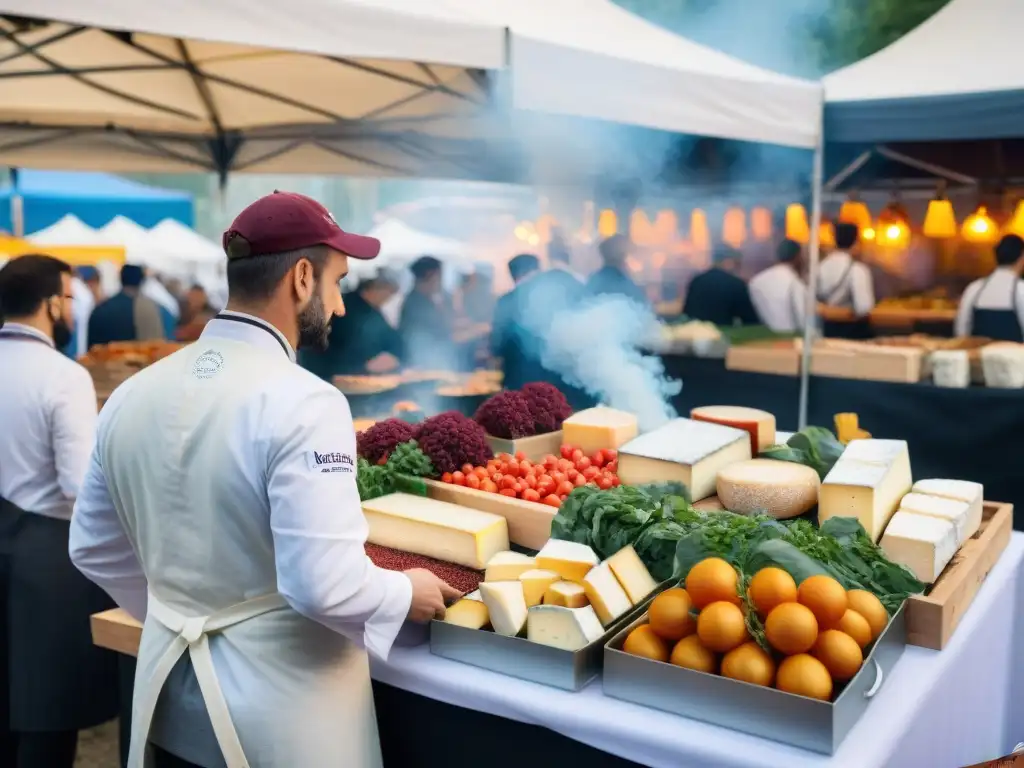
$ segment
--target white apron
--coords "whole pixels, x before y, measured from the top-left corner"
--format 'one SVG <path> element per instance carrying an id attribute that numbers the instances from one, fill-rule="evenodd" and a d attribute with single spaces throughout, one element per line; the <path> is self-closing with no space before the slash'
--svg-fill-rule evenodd
<path id="1" fill-rule="evenodd" d="M 117 412 L 99 452 L 118 512 L 135 544 L 149 580 L 149 606 L 139 653 L 134 696 L 130 768 L 149 766 L 147 743 L 152 715 L 168 673 L 183 654 L 189 653 L 227 768 L 380 768 L 381 761 L 367 654 L 349 640 L 295 613 L 277 593 L 273 545 L 266 508 L 266 471 L 247 450 L 268 435 L 259 419 L 259 383 L 267 377 L 305 375 L 285 354 L 227 339 L 205 338 L 136 376 L 143 377 Z M 135 431 L 131 460 L 117 456 L 118 435 L 143 428 L 154 435 L 142 441 Z"/>

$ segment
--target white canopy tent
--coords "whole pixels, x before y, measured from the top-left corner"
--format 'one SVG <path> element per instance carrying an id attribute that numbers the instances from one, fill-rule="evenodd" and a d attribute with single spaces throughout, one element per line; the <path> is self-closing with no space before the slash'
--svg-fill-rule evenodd
<path id="1" fill-rule="evenodd" d="M 1024 123 L 1024 68 L 1014 61 L 1024 35 L 1024 3 L 1019 0 L 953 0 L 915 29 L 877 53 L 824 77 L 826 100 L 825 135 L 829 141 L 878 142 L 1013 138 L 1021 136 Z"/>
<path id="2" fill-rule="evenodd" d="M 27 238 L 30 242 L 43 246 L 101 245 L 97 238 L 96 230 L 86 224 L 72 214 L 67 214 L 50 226 L 30 234 Z"/>

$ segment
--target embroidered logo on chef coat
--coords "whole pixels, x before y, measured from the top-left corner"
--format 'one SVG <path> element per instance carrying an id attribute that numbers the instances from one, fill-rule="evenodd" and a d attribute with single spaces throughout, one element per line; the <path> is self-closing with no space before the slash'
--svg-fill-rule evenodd
<path id="1" fill-rule="evenodd" d="M 192 373 L 198 379 L 209 379 L 215 376 L 223 368 L 224 362 L 224 358 L 219 352 L 212 350 L 208 350 L 197 358 L 193 366 Z"/>
<path id="2" fill-rule="evenodd" d="M 353 458 L 348 454 L 337 452 L 325 452 L 311 451 L 306 453 L 308 469 L 320 473 L 353 473 L 355 464 Z"/>

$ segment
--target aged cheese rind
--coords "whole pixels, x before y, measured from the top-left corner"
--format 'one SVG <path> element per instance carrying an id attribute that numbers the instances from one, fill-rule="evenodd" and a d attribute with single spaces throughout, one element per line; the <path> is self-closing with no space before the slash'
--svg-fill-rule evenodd
<path id="1" fill-rule="evenodd" d="M 589 455 L 601 449 L 617 449 L 622 445 L 637 436 L 639 430 L 637 417 L 630 413 L 602 406 L 577 411 L 562 423 L 562 442 L 579 448 Z"/>
<path id="2" fill-rule="evenodd" d="M 557 572 L 563 580 L 577 582 L 581 582 L 586 575 L 599 561 L 597 554 L 587 545 L 576 542 L 554 539 L 550 539 L 538 553 L 535 559 L 535 568 Z"/>
<path id="3" fill-rule="evenodd" d="M 606 561 L 612 572 L 624 590 L 632 604 L 638 604 L 656 589 L 657 584 L 644 564 L 630 544 L 612 556 Z"/>
<path id="4" fill-rule="evenodd" d="M 485 581 L 498 581 L 517 580 L 521 574 L 535 568 L 535 558 L 512 551 L 504 551 L 497 553 L 487 561 L 485 575 Z"/>
<path id="5" fill-rule="evenodd" d="M 984 495 L 983 484 L 970 481 L 950 479 L 924 479 L 914 483 L 912 490 L 916 493 L 920 493 L 941 498 L 959 500 L 969 504 L 970 510 L 964 532 L 965 541 L 973 536 L 979 530 L 983 517 Z"/>
<path id="6" fill-rule="evenodd" d="M 527 606 L 531 607 L 542 603 L 545 594 L 550 586 L 560 580 L 560 575 L 553 571 L 534 569 L 520 575 L 519 580 L 523 586 Z"/>
<path id="7" fill-rule="evenodd" d="M 487 606 L 481 601 L 464 597 L 445 610 L 444 622 L 471 629 L 481 629 L 489 623 L 489 612 Z"/>
<path id="8" fill-rule="evenodd" d="M 607 625 L 628 611 L 634 605 L 619 582 L 606 561 L 592 569 L 585 577 L 583 584 L 586 595 L 602 623 Z"/>
<path id="9" fill-rule="evenodd" d="M 568 651 L 577 651 L 596 641 L 602 637 L 605 629 L 591 605 L 580 608 L 569 608 L 547 605 L 541 605 L 530 608 L 527 623 L 527 638 L 534 642 Z"/>
<path id="10" fill-rule="evenodd" d="M 931 496 L 921 493 L 912 492 L 906 495 L 901 502 L 899 510 L 943 519 L 953 524 L 957 534 L 957 541 L 958 547 L 973 535 L 980 523 L 980 515 L 978 520 L 971 519 L 971 505 L 964 501 Z"/>
<path id="11" fill-rule="evenodd" d="M 879 545 L 890 560 L 905 566 L 921 581 L 927 584 L 934 583 L 958 550 L 955 526 L 947 520 L 899 510 L 892 518 Z"/>
<path id="12" fill-rule="evenodd" d="M 912 481 L 906 441 L 866 439 L 852 441 L 827 475 L 820 488 L 818 511 L 819 523 L 833 517 L 852 517 L 859 520 L 870 537 L 877 542 L 903 497 L 911 489 Z"/>
<path id="13" fill-rule="evenodd" d="M 490 621 L 492 627 L 496 633 L 508 636 L 516 636 L 522 631 L 527 619 L 527 608 L 521 583 L 517 581 L 502 581 L 480 583 L 480 590 L 483 601 L 489 613 Z"/>
<path id="14" fill-rule="evenodd" d="M 774 415 L 766 411 L 742 406 L 702 406 L 691 410 L 690 417 L 695 420 L 705 421 L 743 430 L 750 434 L 752 455 L 756 455 L 776 443 L 776 420 Z"/>
<path id="15" fill-rule="evenodd" d="M 766 459 L 753 459 L 728 466 L 719 472 L 716 485 L 718 497 L 727 510 L 747 515 L 762 511 L 779 519 L 786 519 L 804 514 L 817 503 L 820 486 L 820 480 L 816 471 L 809 467 L 791 462 Z"/>
<path id="16" fill-rule="evenodd" d="M 618 476 L 624 485 L 640 485 L 657 482 L 680 482 L 686 485 L 694 502 L 716 494 L 715 484 L 718 472 L 731 464 L 751 459 L 751 445 L 748 432 L 707 422 L 678 418 L 629 442 L 619 449 Z"/>
<path id="17" fill-rule="evenodd" d="M 480 570 L 498 552 L 509 549 L 508 528 L 504 517 L 414 495 L 396 493 L 363 502 L 362 509 L 369 525 L 368 541 L 373 544 L 422 555 Z"/>
<path id="18" fill-rule="evenodd" d="M 543 604 L 574 608 L 584 607 L 589 604 L 585 589 L 581 584 L 565 581 L 560 581 L 550 585 L 544 595 Z"/>

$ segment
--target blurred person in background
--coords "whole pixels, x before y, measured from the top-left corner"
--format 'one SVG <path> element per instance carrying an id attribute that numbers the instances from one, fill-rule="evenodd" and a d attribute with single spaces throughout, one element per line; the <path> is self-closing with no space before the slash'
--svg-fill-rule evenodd
<path id="1" fill-rule="evenodd" d="M 875 305 L 875 295 L 874 282 L 871 270 L 863 259 L 863 252 L 859 243 L 859 228 L 854 224 L 838 221 L 834 224 L 836 248 L 821 261 L 816 290 L 817 300 L 827 306 L 853 310 L 854 320 L 837 322 L 827 320 L 824 324 L 824 335 L 858 339 L 871 338 L 873 334 L 870 323 L 869 316 Z"/>
<path id="2" fill-rule="evenodd" d="M 755 325 L 761 322 L 752 302 L 747 283 L 736 274 L 740 266 L 741 254 L 730 248 L 718 248 L 714 253 L 712 266 L 692 279 L 688 287 L 683 313 L 690 319 L 710 322 L 720 326 Z"/>
<path id="3" fill-rule="evenodd" d="M 141 289 L 141 294 L 155 302 L 160 310 L 160 314 L 164 329 L 164 338 L 174 338 L 180 315 L 180 282 L 169 279 L 167 286 L 160 278 L 144 268 L 144 277 Z M 177 288 L 169 287 L 178 284 Z"/>
<path id="4" fill-rule="evenodd" d="M 140 289 L 144 280 L 144 272 L 141 266 L 125 264 L 121 270 L 121 291 L 95 307 L 89 319 L 88 328 L 88 345 L 107 344 L 114 342 L 158 340 L 168 338 L 159 306 L 151 299 L 140 294 Z"/>
<path id="5" fill-rule="evenodd" d="M 621 295 L 634 300 L 644 306 L 650 306 L 649 300 L 645 293 L 632 279 L 627 273 L 627 260 L 630 254 L 631 242 L 625 235 L 617 234 L 602 241 L 599 246 L 599 253 L 604 266 L 592 274 L 586 284 L 587 293 L 592 296 L 603 295 Z"/>
<path id="6" fill-rule="evenodd" d="M 773 331 L 787 333 L 797 333 L 803 331 L 807 296 L 807 286 L 800 274 L 802 246 L 793 240 L 785 239 L 777 247 L 776 264 L 754 276 L 749 283 L 750 298 L 762 322 Z"/>
<path id="7" fill-rule="evenodd" d="M 447 370 L 458 366 L 458 355 L 453 338 L 453 321 L 451 304 L 442 287 L 442 262 L 435 257 L 423 256 L 412 263 L 410 267 L 414 280 L 413 288 L 403 301 L 398 328 L 402 340 L 403 350 L 402 358 L 407 366 L 420 369 Z"/>
<path id="8" fill-rule="evenodd" d="M 562 230 L 556 227 L 552 230 L 551 237 L 547 250 L 549 271 L 562 273 L 574 279 L 577 283 L 582 285 L 584 279 L 572 269 L 572 252 Z"/>
<path id="9" fill-rule="evenodd" d="M 357 290 L 344 294 L 344 314 L 333 316 L 327 350 L 300 350 L 298 361 L 302 366 L 322 379 L 329 382 L 338 375 L 386 374 L 394 372 L 400 367 L 403 350 L 402 339 L 398 331 L 389 324 L 380 309 L 398 290 L 397 281 L 386 273 L 360 281 Z"/>
<path id="10" fill-rule="evenodd" d="M 0 765 L 9 768 L 73 768 L 79 731 L 111 720 L 119 710 L 117 656 L 94 646 L 91 638 L 90 615 L 113 607 L 113 602 L 74 568 L 69 556 L 69 533 L 73 507 L 82 485 L 95 437 L 97 402 L 93 381 L 86 369 L 58 352 L 70 340 L 74 317 L 70 266 L 47 255 L 25 255 L 0 268 L 0 304 L 5 320 L 0 333 L 0 467 L 0 695 Z"/>
<path id="11" fill-rule="evenodd" d="M 174 337 L 179 341 L 187 342 L 196 341 L 208 322 L 216 316 L 216 311 L 210 306 L 206 291 L 201 286 L 193 285 L 184 296 L 181 305 L 180 321 Z"/>
<path id="12" fill-rule="evenodd" d="M 82 266 L 77 269 L 77 273 L 72 279 L 72 289 L 74 312 L 74 325 L 72 342 L 65 350 L 66 354 L 74 358 L 83 356 L 88 348 L 88 324 L 93 308 L 104 299 L 99 271 L 94 266 Z"/>
<path id="13" fill-rule="evenodd" d="M 477 265 L 474 271 L 464 276 L 460 288 L 460 309 L 463 316 L 471 323 L 484 323 L 488 324 L 492 322 L 495 309 L 495 299 L 493 289 L 493 273 L 489 265 Z"/>
<path id="14" fill-rule="evenodd" d="M 987 277 L 976 280 L 968 285 L 961 298 L 954 328 L 957 337 L 977 336 L 1001 341 L 1024 342 L 1024 283 L 1020 278 L 1024 248 L 1024 238 L 1011 234 L 1003 237 L 995 248 L 996 269 Z"/>

